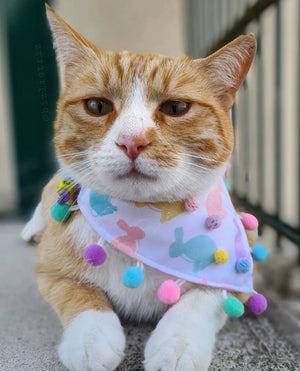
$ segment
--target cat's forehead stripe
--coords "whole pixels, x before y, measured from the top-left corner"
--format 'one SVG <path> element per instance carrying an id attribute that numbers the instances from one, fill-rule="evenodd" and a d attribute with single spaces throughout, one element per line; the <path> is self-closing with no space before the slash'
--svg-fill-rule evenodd
<path id="1" fill-rule="evenodd" d="M 117 61 L 116 66 L 116 74 L 119 82 L 120 82 L 124 85 L 128 84 L 130 85 L 135 82 L 136 77 L 151 84 L 156 78 L 159 74 L 161 84 L 166 84 L 167 80 L 169 80 L 169 70 L 171 69 L 173 63 L 172 58 L 162 56 L 142 55 L 135 54 L 133 53 L 125 52 L 123 53 L 115 53 L 119 56 L 115 60 Z M 166 81 L 165 77 L 168 77 Z"/>

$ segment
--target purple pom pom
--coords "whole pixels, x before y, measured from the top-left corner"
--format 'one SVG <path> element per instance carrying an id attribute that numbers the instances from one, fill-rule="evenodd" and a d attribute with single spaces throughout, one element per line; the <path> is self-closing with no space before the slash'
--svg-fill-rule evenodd
<path id="1" fill-rule="evenodd" d="M 57 202 L 59 204 L 67 203 L 69 201 L 70 197 L 70 193 L 66 190 L 62 190 L 59 192 L 59 196 Z"/>
<path id="2" fill-rule="evenodd" d="M 216 229 L 220 227 L 222 220 L 220 216 L 218 215 L 212 215 L 208 217 L 207 216 L 206 223 L 206 227 L 211 230 L 214 229 Z"/>
<path id="3" fill-rule="evenodd" d="M 268 304 L 266 299 L 263 295 L 259 294 L 253 294 L 248 300 L 248 307 L 253 314 L 258 315 L 264 312 L 267 308 Z"/>
<path id="4" fill-rule="evenodd" d="M 91 244 L 93 245 L 89 245 L 84 251 L 83 256 L 86 261 L 91 265 L 93 266 L 97 266 L 102 265 L 105 261 L 107 256 L 105 251 L 101 246 L 96 244 Z"/>

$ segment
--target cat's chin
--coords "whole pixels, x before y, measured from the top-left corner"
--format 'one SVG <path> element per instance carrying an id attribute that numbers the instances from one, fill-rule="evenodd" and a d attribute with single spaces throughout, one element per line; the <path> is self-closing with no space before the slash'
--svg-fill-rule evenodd
<path id="1" fill-rule="evenodd" d="M 182 171 L 176 174 L 172 174 L 168 172 L 145 174 L 139 170 L 132 169 L 127 172 L 120 174 L 110 172 L 104 173 L 95 173 L 88 178 L 66 166 L 62 166 L 62 171 L 72 177 L 77 184 L 81 184 L 84 187 L 89 188 L 96 192 L 109 195 L 111 197 L 121 199 L 125 201 L 144 202 L 173 202 L 186 199 L 198 195 L 206 193 L 217 181 L 225 173 L 226 165 L 221 167 L 204 171 L 194 173 L 192 177 L 187 178 Z"/>
<path id="2" fill-rule="evenodd" d="M 112 197 L 127 201 L 142 202 L 171 202 L 180 201 L 198 195 L 205 194 L 217 181 L 224 173 L 226 167 L 221 167 L 207 172 L 201 176 L 194 176 L 193 181 L 189 180 L 184 177 L 179 177 L 178 181 L 174 183 L 168 176 L 156 176 L 144 175 L 138 172 L 135 172 L 117 176 L 110 179 L 106 178 L 106 182 L 103 182 L 99 188 L 94 190 L 101 193 L 107 194 Z"/>
<path id="3" fill-rule="evenodd" d="M 116 176 L 117 180 L 124 180 L 130 182 L 135 182 L 133 183 L 140 182 L 150 181 L 154 182 L 158 180 L 158 178 L 154 176 L 145 174 L 141 172 L 134 168 L 133 169 L 128 172 L 128 173 Z"/>

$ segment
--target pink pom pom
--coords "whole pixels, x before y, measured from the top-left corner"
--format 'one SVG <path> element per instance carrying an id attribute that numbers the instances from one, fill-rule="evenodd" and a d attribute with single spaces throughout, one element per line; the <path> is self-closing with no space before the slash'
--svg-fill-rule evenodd
<path id="1" fill-rule="evenodd" d="M 259 294 L 253 294 L 248 300 L 248 307 L 253 314 L 258 315 L 264 312 L 267 308 L 268 304 L 266 299 L 263 295 Z"/>
<path id="2" fill-rule="evenodd" d="M 257 219 L 256 218 L 256 217 L 251 214 L 247 213 L 243 213 L 242 215 L 241 213 L 241 221 L 243 225 L 246 230 L 253 230 L 257 229 L 259 224 Z"/>
<path id="3" fill-rule="evenodd" d="M 160 301 L 166 304 L 173 304 L 177 302 L 179 300 L 180 296 L 180 288 L 178 284 L 174 281 L 170 280 L 166 280 L 166 281 L 162 283 L 158 290 L 158 297 Z"/>
<path id="4" fill-rule="evenodd" d="M 198 198 L 196 197 L 190 197 L 190 198 L 185 200 L 185 210 L 189 212 L 192 212 L 200 208 L 200 202 Z"/>

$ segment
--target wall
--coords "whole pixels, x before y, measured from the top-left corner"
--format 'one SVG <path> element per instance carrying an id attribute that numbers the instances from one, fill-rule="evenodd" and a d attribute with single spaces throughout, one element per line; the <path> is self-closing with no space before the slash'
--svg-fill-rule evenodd
<path id="1" fill-rule="evenodd" d="M 125 0 L 89 0 L 84 2 L 80 0 L 56 0 L 54 7 L 55 9 L 65 21 L 99 47 L 111 50 L 128 50 L 140 53 L 160 53 L 173 56 L 183 54 L 184 47 L 183 8 L 184 0 Z"/>

